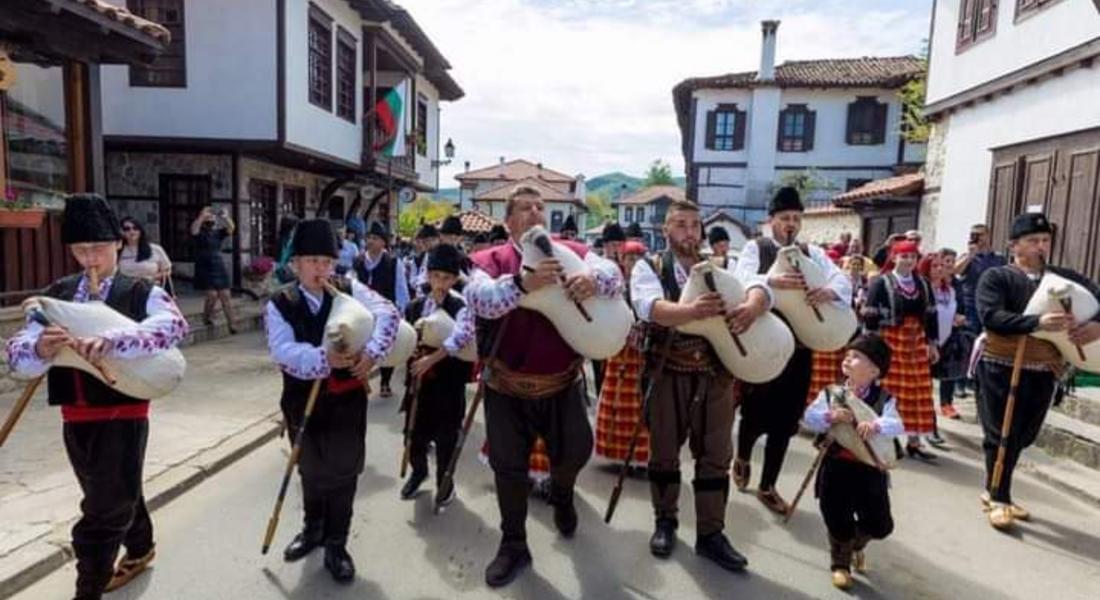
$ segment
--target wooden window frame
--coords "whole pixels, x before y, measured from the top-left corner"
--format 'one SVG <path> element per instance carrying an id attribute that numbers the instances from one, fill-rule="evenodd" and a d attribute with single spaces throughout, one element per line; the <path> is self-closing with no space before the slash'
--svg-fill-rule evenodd
<path id="1" fill-rule="evenodd" d="M 788 104 L 779 114 L 777 133 L 777 151 L 787 153 L 809 152 L 813 150 L 816 124 L 816 112 L 808 109 L 808 104 Z M 786 135 L 786 123 L 788 119 L 797 119 L 802 117 L 801 135 Z"/>
<path id="2" fill-rule="evenodd" d="M 995 36 L 999 4 L 1000 0 L 959 0 L 958 20 L 957 24 L 956 53 L 960 53 L 980 42 Z M 983 28 L 982 18 L 988 7 L 988 21 Z"/>
<path id="3" fill-rule="evenodd" d="M 328 112 L 333 112 L 333 89 L 334 63 L 333 24 L 333 18 L 311 2 L 307 15 L 307 95 L 309 103 Z M 312 37 L 315 27 L 325 30 L 326 36 L 318 35 L 318 39 L 324 39 L 324 48 L 314 48 Z M 315 59 L 320 66 L 315 70 Z"/>
<path id="4" fill-rule="evenodd" d="M 1016 0 L 1015 7 L 1014 23 L 1018 23 L 1027 19 L 1045 10 L 1051 6 L 1058 4 L 1062 0 Z"/>
<path id="5" fill-rule="evenodd" d="M 342 27 L 337 27 L 336 42 L 334 55 L 335 63 L 335 111 L 338 116 L 352 123 L 356 123 L 356 83 L 358 43 L 355 37 Z M 349 57 L 351 63 L 349 69 L 347 63 Z"/>
<path id="6" fill-rule="evenodd" d="M 881 145 L 885 143 L 888 116 L 889 112 L 889 103 L 881 102 L 877 96 L 858 96 L 856 100 L 848 104 L 845 141 L 847 145 L 862 146 L 868 146 Z M 857 122 L 870 118 L 869 129 L 857 129 Z M 861 113 L 857 115 L 857 111 L 866 111 L 867 109 L 874 112 L 868 117 Z"/>
<path id="7" fill-rule="evenodd" d="M 414 115 L 415 122 L 413 128 L 416 146 L 415 151 L 417 155 L 424 157 L 428 156 L 427 124 L 429 116 L 429 99 L 421 94 L 417 94 L 415 107 L 416 111 Z M 424 141 L 423 146 L 419 143 L 422 137 Z M 423 108 L 423 115 L 420 113 Z"/>
<path id="8" fill-rule="evenodd" d="M 149 65 L 130 65 L 129 70 L 129 86 L 134 87 L 173 88 L 187 88 L 186 14 L 185 9 L 185 0 L 127 0 L 126 7 L 132 14 L 147 18 L 161 24 L 168 29 L 171 35 L 171 41 L 163 54 L 159 56 Z M 156 3 L 158 7 L 171 2 L 176 4 L 170 8 L 178 11 L 178 23 L 166 22 L 158 15 L 150 14 L 150 4 Z M 157 65 L 166 59 L 180 62 L 180 67 L 166 68 L 162 65 Z M 156 81 L 157 76 L 169 74 L 170 80 Z"/>
<path id="9" fill-rule="evenodd" d="M 745 135 L 747 112 L 739 109 L 737 103 L 731 104 L 718 104 L 715 109 L 707 112 L 706 117 L 705 149 L 715 151 L 730 152 L 743 150 L 745 146 Z M 719 125 L 724 125 L 722 135 L 719 135 Z"/>

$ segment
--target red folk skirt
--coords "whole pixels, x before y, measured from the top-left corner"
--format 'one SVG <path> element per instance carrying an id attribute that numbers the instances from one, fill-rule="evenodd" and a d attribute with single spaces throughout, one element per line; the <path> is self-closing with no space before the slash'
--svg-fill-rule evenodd
<path id="1" fill-rule="evenodd" d="M 841 370 L 841 364 L 846 353 L 843 348 L 835 351 L 813 351 L 811 382 L 807 398 L 807 405 L 812 404 L 823 389 L 830 385 L 841 383 L 845 379 Z"/>
<path id="2" fill-rule="evenodd" d="M 908 435 L 921 435 L 933 433 L 935 428 L 935 412 L 932 394 L 931 368 L 927 341 L 920 317 L 910 315 L 905 317 L 901 325 L 881 328 L 880 333 L 891 349 L 891 363 L 888 374 L 882 381 L 882 386 L 896 398 L 898 410 Z"/>
<path id="3" fill-rule="evenodd" d="M 621 352 L 606 362 L 605 376 L 600 393 L 595 436 L 595 451 L 598 456 L 614 460 L 625 460 L 638 419 L 642 419 L 641 408 L 642 400 L 641 377 L 644 361 L 641 352 L 631 344 L 627 344 Z M 632 460 L 637 464 L 647 464 L 649 456 L 649 433 L 643 423 Z"/>
<path id="4" fill-rule="evenodd" d="M 529 477 L 534 480 L 539 481 L 550 477 L 550 462 L 545 443 L 541 437 L 537 437 L 529 458 Z M 478 457 L 481 462 L 489 467 L 489 444 L 487 439 L 482 446 Z"/>

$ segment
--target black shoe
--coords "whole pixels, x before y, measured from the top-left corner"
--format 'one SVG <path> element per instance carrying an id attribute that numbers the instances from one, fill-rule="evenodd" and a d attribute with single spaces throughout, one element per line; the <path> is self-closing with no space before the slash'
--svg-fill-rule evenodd
<path id="1" fill-rule="evenodd" d="M 417 493 L 421 485 L 427 478 L 427 473 L 419 472 L 414 470 L 407 481 L 402 488 L 400 493 L 402 499 L 412 499 Z"/>
<path id="2" fill-rule="evenodd" d="M 917 445 L 906 445 L 906 451 L 909 457 L 917 458 L 923 461 L 933 461 L 937 459 L 936 455 L 927 452 Z"/>
<path id="3" fill-rule="evenodd" d="M 722 567 L 730 571 L 737 572 L 743 571 L 748 566 L 748 560 L 734 549 L 722 532 L 716 532 L 697 539 L 695 550 L 697 554 L 713 561 Z"/>
<path id="4" fill-rule="evenodd" d="M 651 536 L 649 544 L 651 553 L 655 556 L 665 558 L 670 556 L 676 544 L 676 537 L 677 521 L 669 519 L 657 519 L 654 535 Z"/>
<path id="5" fill-rule="evenodd" d="M 303 531 L 295 536 L 291 543 L 284 549 L 284 560 L 288 562 L 296 561 L 306 556 L 314 549 L 319 546 L 322 540 L 320 532 L 315 533 L 308 531 Z"/>
<path id="6" fill-rule="evenodd" d="M 325 548 L 324 565 L 326 569 L 330 572 L 334 580 L 341 583 L 351 582 L 355 576 L 355 568 L 351 557 L 343 546 L 332 545 Z"/>
<path id="7" fill-rule="evenodd" d="M 530 494 L 535 497 L 549 503 L 551 498 L 551 483 L 549 478 L 536 481 L 532 484 Z"/>
<path id="8" fill-rule="evenodd" d="M 574 505 L 572 492 L 561 492 L 557 490 L 552 490 L 549 503 L 554 507 L 554 523 L 559 532 L 566 538 L 571 538 L 574 534 L 578 525 L 578 515 Z"/>
<path id="9" fill-rule="evenodd" d="M 527 548 L 519 549 L 501 547 L 496 556 L 487 567 L 485 573 L 485 580 L 487 585 L 494 588 L 506 585 L 513 581 L 523 569 L 531 563 L 531 556 Z"/>

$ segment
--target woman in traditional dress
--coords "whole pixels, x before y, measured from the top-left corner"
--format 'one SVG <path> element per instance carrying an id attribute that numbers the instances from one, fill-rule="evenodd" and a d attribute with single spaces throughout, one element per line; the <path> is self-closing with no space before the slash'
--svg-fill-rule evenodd
<path id="1" fill-rule="evenodd" d="M 969 355 L 968 349 L 969 345 L 960 326 L 965 323 L 965 316 L 954 285 L 953 271 L 956 254 L 954 250 L 944 248 L 939 253 L 926 257 L 921 264 L 921 272 L 929 279 L 936 302 L 938 321 L 938 341 L 940 360 L 933 366 L 932 374 L 939 382 L 940 410 L 943 417 L 955 419 L 959 418 L 953 404 L 954 394 L 957 384 L 965 378 Z"/>
<path id="2" fill-rule="evenodd" d="M 599 396 L 595 441 L 595 451 L 598 456 L 617 461 L 625 459 L 637 422 L 641 416 L 642 394 L 641 373 L 644 366 L 641 343 L 643 338 L 642 323 L 636 322 L 622 351 L 607 361 L 605 377 Z M 628 279 L 636 261 L 646 254 L 645 245 L 635 241 L 623 242 L 617 261 L 624 275 Z M 644 426 L 640 432 L 632 460 L 637 466 L 644 466 L 649 460 L 649 434 Z"/>
<path id="3" fill-rule="evenodd" d="M 936 457 L 922 448 L 920 437 L 935 433 L 935 411 L 932 395 L 931 367 L 938 359 L 938 326 L 935 300 L 929 282 L 914 271 L 920 254 L 917 245 L 909 240 L 893 244 L 889 262 L 893 268 L 872 281 L 863 313 L 867 330 L 880 333 L 890 347 L 893 357 L 893 365 L 883 384 L 895 394 L 908 439 L 906 451 L 910 456 L 930 461 Z"/>

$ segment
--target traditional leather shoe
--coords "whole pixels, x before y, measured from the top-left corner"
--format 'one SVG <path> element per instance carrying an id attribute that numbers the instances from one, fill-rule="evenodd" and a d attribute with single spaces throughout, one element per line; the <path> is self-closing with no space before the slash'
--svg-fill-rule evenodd
<path id="1" fill-rule="evenodd" d="M 786 515 L 789 509 L 789 505 L 777 492 L 774 488 L 766 490 L 762 489 L 758 490 L 756 495 L 759 501 L 767 508 L 773 512 L 780 515 Z"/>
<path id="2" fill-rule="evenodd" d="M 131 558 L 128 553 L 118 564 L 104 591 L 109 592 L 119 589 L 143 572 L 156 555 L 155 548 L 151 548 L 143 557 Z"/>
<path id="3" fill-rule="evenodd" d="M 836 569 L 832 571 L 831 581 L 834 587 L 843 590 L 848 590 L 852 588 L 854 584 L 854 581 L 849 571 L 842 569 Z"/>
<path id="4" fill-rule="evenodd" d="M 1015 523 L 1015 519 L 1012 513 L 1010 505 L 995 502 L 991 504 L 991 508 L 988 515 L 988 520 L 993 528 L 1003 531 L 1011 529 Z"/>
<path id="5" fill-rule="evenodd" d="M 304 557 L 321 544 L 323 534 L 319 531 L 314 532 L 306 530 L 296 535 L 289 545 L 284 549 L 284 560 L 288 562 L 296 561 Z"/>
<path id="6" fill-rule="evenodd" d="M 739 458 L 734 460 L 731 471 L 733 481 L 738 491 L 744 492 L 748 487 L 751 475 L 751 466 L 749 462 Z"/>
<path id="7" fill-rule="evenodd" d="M 650 550 L 653 555 L 658 557 L 665 558 L 670 556 L 676 544 L 676 537 L 677 521 L 669 519 L 658 519 L 656 523 L 655 531 L 650 540 Z"/>
<path id="8" fill-rule="evenodd" d="M 513 581 L 525 567 L 531 563 L 531 555 L 526 548 L 521 549 L 509 548 L 502 546 L 495 557 L 486 568 L 485 579 L 487 585 L 494 588 L 506 585 Z"/>
<path id="9" fill-rule="evenodd" d="M 722 532 L 716 532 L 697 539 L 695 550 L 697 554 L 713 561 L 722 567 L 730 571 L 737 572 L 743 571 L 748 566 L 748 560 L 734 549 Z"/>
<path id="10" fill-rule="evenodd" d="M 402 499 L 412 499 L 417 493 L 421 485 L 427 478 L 427 473 L 414 471 L 410 474 L 409 478 L 403 486 L 400 493 Z"/>
<path id="11" fill-rule="evenodd" d="M 351 557 L 343 546 L 332 545 L 325 548 L 324 565 L 326 569 L 330 572 L 334 580 L 341 583 L 346 583 L 352 581 L 355 575 L 355 568 Z"/>
<path id="12" fill-rule="evenodd" d="M 1031 513 L 1026 509 L 1014 503 L 1009 504 L 1010 510 L 1014 519 L 1024 521 L 1029 521 L 1031 518 Z M 989 492 L 983 492 L 980 497 L 983 509 L 983 512 L 989 512 L 992 507 L 992 501 Z"/>
<path id="13" fill-rule="evenodd" d="M 390 385 L 382 385 L 380 391 L 380 398 L 386 399 L 387 398 L 391 398 L 393 394 Z"/>
<path id="14" fill-rule="evenodd" d="M 937 456 L 926 451 L 916 444 L 910 444 L 906 446 L 906 452 L 910 458 L 917 458 L 923 461 L 928 462 L 936 460 Z"/>

